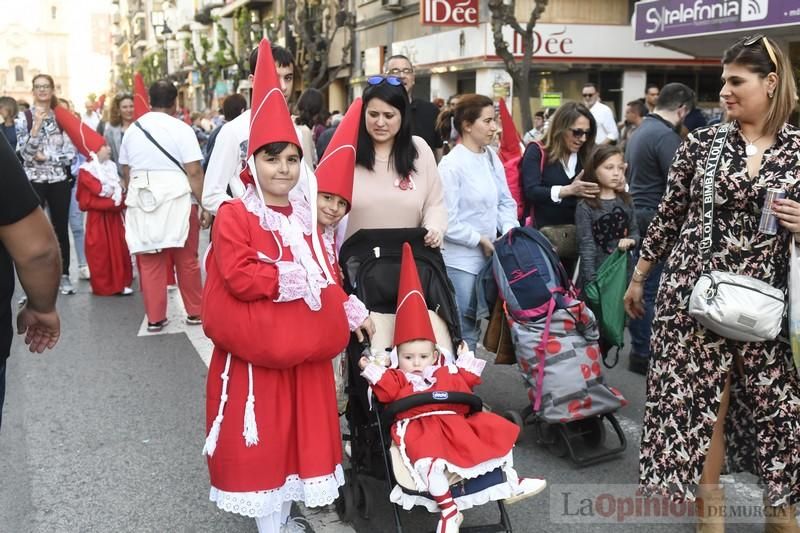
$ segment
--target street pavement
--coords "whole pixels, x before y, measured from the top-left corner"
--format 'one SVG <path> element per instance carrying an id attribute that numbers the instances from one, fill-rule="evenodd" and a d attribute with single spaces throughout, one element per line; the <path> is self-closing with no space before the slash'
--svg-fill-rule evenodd
<path id="1" fill-rule="evenodd" d="M 6 403 L 0 437 L 0 532 L 255 532 L 254 520 L 220 511 L 208 499 L 208 476 L 201 450 L 204 439 L 204 390 L 210 346 L 200 327 L 183 325 L 178 292 L 170 293 L 171 325 L 160 335 L 147 334 L 143 327 L 143 308 L 139 292 L 130 297 L 96 297 L 91 294 L 88 282 L 80 281 L 75 296 L 59 296 L 58 306 L 64 334 L 54 351 L 32 356 L 17 338 L 8 366 Z M 626 370 L 626 349 L 619 365 L 606 373 L 608 382 L 621 390 L 630 403 L 616 413 L 628 440 L 626 451 L 611 460 L 582 469 L 534 444 L 532 427 L 526 427 L 515 449 L 515 466 L 521 475 L 547 478 L 547 492 L 507 507 L 515 532 L 622 532 L 675 533 L 694 531 L 691 520 L 657 519 L 615 518 L 624 504 L 607 499 L 604 509 L 615 506 L 611 519 L 587 512 L 579 495 L 606 493 L 617 496 L 635 491 L 645 379 Z M 307 531 L 334 533 L 379 533 L 396 531 L 386 487 L 378 481 L 367 483 L 373 505 L 368 519 L 358 517 L 353 524 L 342 524 L 332 508 L 312 511 L 295 505 L 293 515 L 305 515 Z M 477 392 L 495 412 L 523 408 L 528 400 L 516 367 L 488 364 Z M 725 476 L 729 497 L 759 507 L 761 498 L 750 477 Z M 401 513 L 405 533 L 434 531 L 438 516 L 419 509 Z M 491 503 L 465 512 L 465 525 L 475 525 L 497 520 L 497 506 Z M 726 531 L 738 533 L 764 530 L 755 518 L 754 523 L 729 526 Z M 478 355 L 491 360 L 491 355 L 481 350 Z"/>

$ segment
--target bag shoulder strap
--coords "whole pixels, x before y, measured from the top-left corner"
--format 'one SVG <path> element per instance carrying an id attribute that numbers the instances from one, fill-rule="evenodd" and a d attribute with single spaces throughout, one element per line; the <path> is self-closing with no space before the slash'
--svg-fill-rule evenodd
<path id="1" fill-rule="evenodd" d="M 728 124 L 723 124 L 717 130 L 712 141 L 705 167 L 703 175 L 703 215 L 701 247 L 704 259 L 704 263 L 708 266 L 712 246 L 713 234 L 714 203 L 715 189 L 715 178 L 721 156 L 727 136 L 729 128 Z"/>
<path id="2" fill-rule="evenodd" d="M 27 130 L 29 134 L 32 129 L 33 120 L 33 116 L 31 111 L 30 109 L 26 109 L 25 111 L 24 109 L 24 114 L 26 122 Z"/>
<path id="3" fill-rule="evenodd" d="M 138 120 L 134 122 L 134 123 L 144 134 L 152 144 L 153 144 L 171 161 L 185 174 L 187 174 L 182 164 L 173 156 L 164 149 L 146 129 L 142 126 Z"/>

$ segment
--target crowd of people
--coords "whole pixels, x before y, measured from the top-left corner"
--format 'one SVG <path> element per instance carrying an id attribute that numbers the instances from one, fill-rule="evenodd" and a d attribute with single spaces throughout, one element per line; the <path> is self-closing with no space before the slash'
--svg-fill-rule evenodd
<path id="1" fill-rule="evenodd" d="M 704 168 L 718 125 L 706 128 L 692 89 L 681 83 L 647 87 L 644 97 L 627 103 L 620 124 L 593 82 L 584 85 L 581 100 L 534 113 L 533 128 L 520 138 L 519 183 L 509 182 L 505 162 L 495 149 L 501 133 L 494 100 L 479 94 L 455 95 L 440 106 L 414 96 L 415 70 L 407 56 L 389 56 L 380 75 L 369 76 L 363 94 L 343 113 L 326 111 L 322 92 L 306 88 L 295 101 L 295 60 L 287 50 L 264 41 L 250 56 L 252 102 L 236 94 L 223 100 L 222 115 L 178 113 L 175 85 L 157 80 L 145 94 L 116 94 L 104 118 L 91 100 L 80 115 L 57 97 L 52 77 L 40 73 L 33 79 L 31 107 L 22 110 L 13 99 L 0 98 L 2 166 L 11 177 L 0 186 L 0 267 L 3 299 L 13 294 L 13 261 L 26 294 L 17 325 L 35 352 L 53 346 L 59 337 L 54 293 L 74 294 L 69 231 L 73 232 L 79 278 L 88 280 L 95 295 L 131 295 L 136 271 L 149 331 L 158 332 L 166 326 L 167 285 L 178 284 L 189 325 L 202 326 L 215 347 L 208 370 L 206 444 L 212 499 L 220 508 L 255 518 L 260 532 L 286 530 L 291 500 L 317 506 L 332 503 L 345 479 L 331 359 L 344 350 L 352 332 L 361 339 L 376 331 L 363 302 L 344 293 L 337 253 L 343 242 L 362 229 L 424 228 L 424 245 L 441 251 L 454 292 L 464 344 L 456 355 L 440 354 L 424 317 L 399 318 L 404 306 L 426 305 L 405 265 L 401 274 L 392 368 L 365 359 L 359 366 L 379 397 L 394 398 L 452 380 L 467 391 L 478 382 L 484 363 L 474 357 L 482 326 L 476 318 L 476 284 L 498 237 L 520 225 L 534 225 L 548 238 L 579 286 L 594 281 L 603 262 L 617 249 L 632 253 L 630 284 L 622 302 L 631 318 L 629 370 L 648 375 L 639 480 L 647 493 L 705 501 L 705 507 L 725 505 L 719 479 L 725 458 L 731 468 L 753 472 L 764 482 L 768 524 L 794 529 L 794 505 L 800 498 L 800 385 L 789 345 L 778 341 L 739 343 L 709 332 L 687 313 L 686 303 L 699 274 L 712 268 L 748 274 L 786 291 L 791 237 L 800 234 L 797 154 L 800 150 L 800 132 L 786 123 L 798 96 L 786 54 L 766 38 L 740 40 L 724 53 L 721 96 L 729 129 L 716 176 L 715 221 L 709 265 L 701 254 Z M 429 447 L 446 432 L 492 432 L 467 454 L 470 464 L 453 465 L 451 456 L 430 458 L 425 447 L 409 447 L 407 458 L 439 506 L 441 533 L 457 532 L 461 519 L 442 475 L 447 470 L 469 476 L 489 461 L 509 460 L 515 433 L 488 414 L 481 421 L 405 423 Z M 766 189 L 778 187 L 788 194 L 773 208 L 783 230 L 772 236 L 757 229 Z M 543 481 L 521 478 L 509 489 L 516 498 L 543 490 Z M 204 259 L 207 279 L 201 279 L 200 231 L 211 228 L 210 247 Z M 718 531 L 719 513 L 700 514 L 704 531 Z M 11 321 L 4 299 L 3 328 Z M 8 354 L 10 331 L 0 347 Z"/>

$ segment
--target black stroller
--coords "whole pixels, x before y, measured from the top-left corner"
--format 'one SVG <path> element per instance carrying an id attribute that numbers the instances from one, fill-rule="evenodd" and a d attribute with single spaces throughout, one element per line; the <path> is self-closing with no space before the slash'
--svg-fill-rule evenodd
<path id="1" fill-rule="evenodd" d="M 452 353 L 460 340 L 459 321 L 451 282 L 448 277 L 440 251 L 424 246 L 424 228 L 360 230 L 345 242 L 339 254 L 346 291 L 357 295 L 370 311 L 377 330 L 371 342 L 371 350 L 383 350 L 391 346 L 403 242 L 409 242 L 413 251 L 438 343 Z M 348 375 L 346 419 L 351 433 L 343 438 L 350 443 L 350 468 L 345 472 L 346 480 L 337 503 L 337 511 L 343 521 L 351 522 L 357 513 L 368 520 L 372 509 L 374 496 L 365 485 L 365 477 L 385 481 L 393 496 L 397 492 L 432 510 L 437 506 L 430 495 L 416 491 L 416 487 L 406 481 L 405 468 L 401 461 L 392 461 L 390 428 L 398 414 L 416 406 L 433 403 L 461 403 L 470 407 L 471 412 L 481 411 L 483 405 L 481 399 L 471 394 L 455 393 L 420 393 L 383 406 L 373 396 L 371 408 L 367 381 L 360 376 L 358 362 L 366 346 L 353 339 L 347 351 Z M 454 498 L 479 492 L 495 484 L 505 482 L 505 474 L 499 469 L 474 479 L 458 481 L 450 487 Z M 500 523 L 475 528 L 461 527 L 462 532 L 512 532 L 510 522 L 502 499 L 499 503 Z M 399 510 L 400 506 L 396 502 L 393 507 L 397 533 L 403 532 Z"/>

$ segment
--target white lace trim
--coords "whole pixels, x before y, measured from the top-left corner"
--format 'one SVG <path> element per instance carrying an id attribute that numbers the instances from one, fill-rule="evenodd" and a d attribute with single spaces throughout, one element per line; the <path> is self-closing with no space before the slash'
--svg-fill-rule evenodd
<path id="1" fill-rule="evenodd" d="M 101 183 L 101 197 L 110 198 L 114 201 L 115 206 L 120 206 L 122 199 L 122 188 L 116 164 L 110 160 L 101 163 L 93 152 L 90 152 L 90 160 L 82 164 L 80 168 L 85 170 Z"/>
<path id="2" fill-rule="evenodd" d="M 486 361 L 475 357 L 473 351 L 465 351 L 459 355 L 456 361 L 456 366 L 476 375 L 480 377 L 486 365 Z"/>
<path id="3" fill-rule="evenodd" d="M 490 501 L 504 500 L 513 496 L 519 492 L 517 488 L 519 482 L 516 471 L 512 467 L 502 468 L 506 474 L 507 480 L 475 493 L 454 498 L 458 510 L 465 510 L 482 505 Z M 440 512 L 437 503 L 427 495 L 414 495 L 406 493 L 400 485 L 395 485 L 390 495 L 390 501 L 400 505 L 406 511 L 411 509 L 415 506 L 422 506 L 432 513 Z"/>
<path id="4" fill-rule="evenodd" d="M 364 304 L 354 295 L 350 295 L 348 299 L 344 303 L 344 309 L 347 316 L 350 331 L 355 331 L 369 316 L 369 312 Z"/>
<path id="5" fill-rule="evenodd" d="M 321 290 L 329 284 L 325 277 L 320 266 L 315 260 L 305 237 L 311 234 L 311 227 L 310 206 L 304 198 L 290 196 L 292 212 L 288 217 L 268 208 L 258 196 L 252 184 L 248 184 L 246 191 L 242 198 L 243 205 L 247 211 L 258 218 L 260 226 L 266 231 L 273 232 L 277 231 L 280 236 L 281 244 L 291 250 L 293 261 L 305 270 L 306 276 L 306 286 L 303 298 L 313 311 L 319 310 L 321 303 Z"/>
<path id="6" fill-rule="evenodd" d="M 386 368 L 379 365 L 375 363 L 370 363 L 362 370 L 361 375 L 368 381 L 373 385 L 377 383 L 382 377 L 387 370 Z"/>
<path id="7" fill-rule="evenodd" d="M 279 296 L 273 301 L 278 302 L 283 302 L 292 301 L 309 296 L 307 289 L 307 278 L 306 273 L 302 266 L 296 263 L 289 261 L 280 261 L 276 263 L 279 274 L 279 280 L 278 282 Z M 320 303 L 306 300 L 311 309 L 319 308 Z"/>
<path id="8" fill-rule="evenodd" d="M 342 466 L 337 464 L 333 473 L 325 476 L 303 479 L 295 474 L 288 476 L 283 486 L 270 490 L 250 492 L 227 492 L 211 486 L 209 497 L 210 501 L 215 502 L 220 509 L 252 518 L 266 516 L 272 513 L 281 512 L 281 505 L 287 501 L 301 501 L 308 507 L 318 507 L 330 504 L 339 496 L 338 488 L 346 483 Z"/>
<path id="9" fill-rule="evenodd" d="M 423 458 L 416 461 L 413 466 L 415 470 L 420 476 L 424 478 L 430 470 L 431 465 L 435 460 L 437 464 L 444 465 L 445 469 L 449 472 L 457 475 L 464 479 L 471 479 L 492 471 L 500 467 L 504 469 L 513 467 L 513 450 L 509 450 L 507 454 L 501 457 L 489 460 L 471 467 L 460 467 L 440 458 Z M 401 447 L 401 452 L 405 452 Z"/>
<path id="10" fill-rule="evenodd" d="M 327 225 L 324 229 L 322 233 L 322 242 L 326 253 L 329 260 L 330 264 L 336 266 L 337 262 L 337 259 L 335 251 L 335 232 L 333 226 Z"/>

